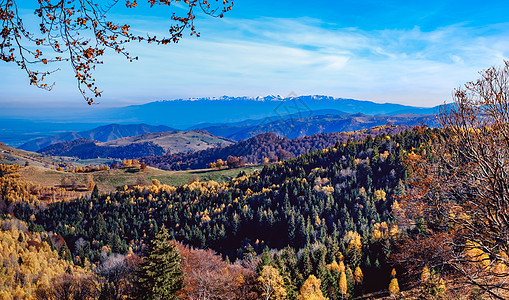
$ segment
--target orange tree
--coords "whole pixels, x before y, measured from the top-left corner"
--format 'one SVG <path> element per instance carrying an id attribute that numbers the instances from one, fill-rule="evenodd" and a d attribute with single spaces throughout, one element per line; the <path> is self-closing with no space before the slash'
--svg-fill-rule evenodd
<path id="1" fill-rule="evenodd" d="M 463 279 L 463 283 L 479 289 L 493 298 L 505 299 L 509 294 L 509 287 L 506 282 L 509 277 L 509 83 L 509 61 L 502 67 L 492 67 L 480 73 L 480 78 L 455 90 L 452 104 L 444 107 L 437 116 L 442 128 L 429 135 L 429 144 L 408 155 L 406 162 L 411 174 L 408 184 L 410 188 L 402 204 L 403 212 L 396 213 L 401 223 L 410 233 L 402 245 L 397 257 L 401 263 L 417 273 L 426 267 L 447 277 L 448 275 Z"/>
<path id="2" fill-rule="evenodd" d="M 34 15 L 38 24 L 38 29 L 30 30 L 20 14 L 16 0 L 0 0 L 0 59 L 6 62 L 11 62 L 16 64 L 27 73 L 31 85 L 50 91 L 53 85 L 45 82 L 45 77 L 59 69 L 52 69 L 50 65 L 63 61 L 68 62 L 71 66 L 77 80 L 78 88 L 85 100 L 90 104 L 103 93 L 98 88 L 93 77 L 92 72 L 95 66 L 102 63 L 101 59 L 107 48 L 124 56 L 130 61 L 137 60 L 137 57 L 131 55 L 125 48 L 125 44 L 134 41 L 161 44 L 177 43 L 182 37 L 185 30 L 189 30 L 191 35 L 200 36 L 194 25 L 197 8 L 209 15 L 223 18 L 223 14 L 231 9 L 233 4 L 233 0 L 147 0 L 150 7 L 161 6 L 184 8 L 185 13 L 179 14 L 173 12 L 170 17 L 172 22 L 168 36 L 164 37 L 152 36 L 143 36 L 131 32 L 130 24 L 116 24 L 106 16 L 108 11 L 120 2 L 125 4 L 127 8 L 134 8 L 138 6 L 137 0 L 118 0 L 108 1 L 86 0 L 37 0 Z"/>

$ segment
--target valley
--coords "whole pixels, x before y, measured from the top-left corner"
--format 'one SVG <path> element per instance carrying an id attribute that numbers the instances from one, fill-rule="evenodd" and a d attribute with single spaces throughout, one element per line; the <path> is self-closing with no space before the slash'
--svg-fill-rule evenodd
<path id="1" fill-rule="evenodd" d="M 319 274 L 327 296 L 331 298 L 346 293 L 354 295 L 362 291 L 371 292 L 383 289 L 389 284 L 391 266 L 382 246 L 389 247 L 397 235 L 397 227 L 389 221 L 391 208 L 405 188 L 402 182 L 404 169 L 401 165 L 402 153 L 420 145 L 422 140 L 416 132 L 406 131 L 392 136 L 385 134 L 358 140 L 350 139 L 346 143 L 338 142 L 332 147 L 313 151 L 295 158 L 252 169 L 212 170 L 177 172 L 162 172 L 148 167 L 135 173 L 157 180 L 141 186 L 128 186 L 109 191 L 100 185 L 127 185 L 126 174 L 134 167 L 92 172 L 95 187 L 91 194 L 75 200 L 27 206 L 18 200 L 7 204 L 7 209 L 31 228 L 38 228 L 61 235 L 77 265 L 84 265 L 86 261 L 101 263 L 101 251 L 106 245 L 115 253 L 129 256 L 128 251 L 138 252 L 146 236 L 156 233 L 163 224 L 170 230 L 169 234 L 185 244 L 200 248 L 210 248 L 232 261 L 245 259 L 251 255 L 262 255 L 257 264 L 260 269 L 278 263 L 292 284 L 287 289 L 288 295 L 298 295 L 298 286 L 313 274 Z M 57 172 L 37 174 L 38 168 L 29 166 L 20 168 L 19 173 L 27 180 L 48 177 L 46 184 L 57 183 Z M 362 282 L 349 275 L 346 290 L 334 283 L 339 278 L 346 274 L 364 274 Z M 204 176 L 185 182 L 176 182 L 178 176 L 194 176 Z M 179 185 L 164 185 L 165 179 L 174 183 Z M 224 180 L 218 180 L 222 176 L 229 176 Z"/>
<path id="2" fill-rule="evenodd" d="M 229 293 L 249 299 L 259 299 L 264 292 L 261 288 L 266 276 L 274 276 L 279 282 L 280 299 L 300 299 L 306 285 L 314 284 L 322 299 L 340 299 L 362 297 L 381 299 L 397 294 L 409 300 L 437 294 L 460 298 L 466 286 L 444 275 L 424 274 L 428 263 L 414 265 L 416 255 L 433 262 L 427 243 L 433 243 L 434 235 L 421 237 L 421 232 L 428 232 L 433 223 L 419 223 L 427 214 L 415 219 L 423 210 L 412 201 L 421 201 L 412 195 L 423 189 L 420 165 L 433 161 L 436 142 L 447 132 L 434 128 L 437 116 L 410 114 L 380 115 L 351 114 L 336 110 L 318 110 L 307 116 L 298 113 L 270 119 L 249 119 L 239 122 L 195 125 L 188 131 L 144 124 L 111 124 L 79 132 L 71 132 L 33 139 L 19 148 L 37 148 L 37 152 L 19 149 L 0 144 L 0 211 L 4 225 L 4 241 L 15 235 L 22 236 L 15 247 L 26 247 L 23 236 L 38 234 L 30 243 L 44 244 L 58 252 L 58 260 L 71 261 L 82 273 L 74 275 L 72 282 L 88 289 L 90 284 L 102 286 L 96 293 L 117 293 L 135 299 L 140 278 L 131 273 L 141 267 L 155 241 L 164 236 L 182 259 L 178 264 L 185 269 L 185 287 L 178 296 L 188 300 L 201 292 L 196 280 L 203 281 L 206 287 L 229 286 Z M 43 294 L 48 285 L 26 285 L 25 290 Z M 209 267 L 216 281 L 193 271 Z M 217 290 L 213 294 L 220 298 L 228 292 Z M 67 287 L 56 284 L 52 289 L 66 291 Z M 421 283 L 415 284 L 414 276 L 422 276 Z M 470 295 L 483 294 L 472 288 Z M 51 280 L 63 280 L 61 274 Z M 221 270 L 231 270 L 227 277 Z M 17 274 L 28 272 L 17 268 Z M 116 271 L 110 269 L 114 260 Z"/>
<path id="3" fill-rule="evenodd" d="M 407 1 L 201 1 L 0 0 L 0 300 L 502 300 L 509 299 L 509 46 L 508 1 L 478 2 L 453 0 Z"/>

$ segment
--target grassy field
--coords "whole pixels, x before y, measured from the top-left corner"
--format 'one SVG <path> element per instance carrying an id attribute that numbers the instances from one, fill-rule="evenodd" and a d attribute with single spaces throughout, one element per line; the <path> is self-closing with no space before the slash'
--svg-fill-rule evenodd
<path id="1" fill-rule="evenodd" d="M 222 182 L 231 178 L 236 177 L 242 170 L 246 173 L 250 173 L 256 170 L 260 170 L 263 168 L 259 166 L 254 166 L 252 167 L 247 167 L 239 169 L 210 170 L 199 170 L 181 171 L 167 172 L 171 174 L 165 174 L 150 176 L 149 179 L 156 179 L 165 184 L 172 185 L 180 185 L 185 184 L 190 182 L 191 178 L 197 176 L 200 181 L 207 181 L 214 180 L 212 181 Z"/>
<path id="2" fill-rule="evenodd" d="M 207 181 L 212 180 L 220 182 L 227 180 L 238 175 L 242 171 L 249 173 L 262 168 L 261 166 L 254 166 L 237 169 L 209 170 L 171 171 L 165 171 L 149 167 L 144 170 L 132 168 L 125 168 L 100 171 L 89 173 L 68 173 L 49 169 L 37 166 L 29 166 L 21 168 L 20 175 L 27 180 L 46 186 L 61 186 L 63 182 L 75 182 L 76 186 L 86 187 L 91 179 L 97 184 L 98 189 L 102 192 L 109 192 L 113 191 L 118 187 L 126 185 L 150 185 L 153 179 L 158 179 L 161 183 L 175 186 L 189 183 L 191 179 L 196 177 L 201 181 Z"/>
<path id="3" fill-rule="evenodd" d="M 59 164 L 64 163 L 71 164 L 78 167 L 84 167 L 90 165 L 109 165 L 114 162 L 118 162 L 122 160 L 116 159 L 101 158 L 95 159 L 86 159 L 86 160 L 69 157 L 50 156 L 41 154 L 40 153 L 22 150 L 10 147 L 0 142 L 0 163 L 9 164 L 16 164 L 24 166 L 27 161 L 30 166 L 34 166 L 50 168 L 56 168 Z"/>
<path id="4" fill-rule="evenodd" d="M 101 192 L 109 192 L 113 191 L 118 187 L 126 185 L 150 185 L 153 179 L 158 179 L 161 183 L 175 186 L 189 183 L 192 178 L 197 178 L 201 181 L 208 181 L 212 180 L 221 182 L 237 176 L 242 171 L 249 173 L 262 168 L 261 166 L 250 166 L 238 169 L 224 169 L 220 170 L 212 169 L 181 171 L 166 171 L 149 167 L 144 170 L 133 168 L 126 168 L 106 170 L 89 173 L 69 173 L 55 170 L 58 163 L 64 162 L 79 166 L 106 164 L 110 164 L 112 160 L 105 159 L 81 160 L 75 158 L 43 156 L 42 154 L 12 148 L 0 143 L 0 163 L 24 165 L 27 160 L 30 166 L 21 168 L 20 175 L 27 180 L 45 186 L 61 186 L 64 182 L 68 183 L 73 182 L 75 186 L 85 189 L 91 179 L 95 182 Z"/>

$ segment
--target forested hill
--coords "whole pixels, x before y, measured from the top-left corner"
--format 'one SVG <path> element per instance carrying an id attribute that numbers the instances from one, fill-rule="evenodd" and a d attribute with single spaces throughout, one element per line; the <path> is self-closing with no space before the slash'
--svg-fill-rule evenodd
<path id="1" fill-rule="evenodd" d="M 431 126 L 435 126 L 435 120 L 433 115 L 402 114 L 394 115 L 368 115 L 360 113 L 352 114 L 348 114 L 338 111 L 328 111 L 324 110 L 309 112 L 309 116 L 303 113 L 280 117 L 274 117 L 256 121 L 252 120 L 231 124 L 219 124 L 207 126 L 196 126 L 215 135 L 230 138 L 238 141 L 249 138 L 261 133 L 270 132 L 275 133 L 279 136 L 286 137 L 291 139 L 315 134 L 351 131 L 355 131 L 389 124 L 413 126 L 421 124 L 425 124 Z"/>
<path id="2" fill-rule="evenodd" d="M 217 147 L 226 146 L 234 143 L 234 141 L 215 136 L 207 132 L 200 130 L 195 130 L 191 131 L 173 131 L 149 133 L 118 139 L 104 143 L 87 139 L 81 139 L 53 144 L 37 151 L 41 153 L 54 156 L 63 156 L 76 157 L 82 159 L 105 158 L 130 159 L 146 156 L 156 156 L 170 153 L 191 152 Z"/>
<path id="3" fill-rule="evenodd" d="M 397 197 L 405 193 L 404 180 L 407 173 L 402 163 L 405 153 L 419 148 L 429 138 L 414 131 L 406 131 L 396 135 L 381 135 L 359 141 L 351 140 L 327 149 L 314 151 L 286 161 L 265 166 L 263 170 L 248 174 L 220 184 L 215 182 L 195 182 L 175 188 L 154 183 L 151 187 L 123 188 L 114 193 L 102 195 L 94 191 L 90 199 L 82 198 L 69 202 L 52 203 L 47 209 L 34 210 L 30 205 L 18 204 L 14 211 L 15 216 L 28 222 L 30 228 L 49 231 L 62 235 L 77 264 L 100 261 L 104 245 L 113 252 L 126 253 L 129 248 L 139 251 L 148 238 L 165 225 L 175 239 L 196 247 L 213 249 L 233 260 L 249 257 L 252 253 L 261 253 L 266 249 L 259 262 L 257 270 L 266 265 L 272 266 L 285 278 L 284 289 L 288 299 L 294 299 L 306 279 L 312 274 L 321 280 L 321 290 L 328 299 L 342 299 L 348 293 L 351 297 L 372 291 L 386 289 L 392 277 L 396 275 L 388 261 L 392 242 L 399 232 L 391 217 L 392 211 L 398 208 Z M 270 254 L 267 249 L 279 250 Z"/>
<path id="4" fill-rule="evenodd" d="M 131 124 L 127 125 L 113 124 L 102 126 L 85 131 L 75 132 L 66 132 L 47 137 L 42 137 L 34 139 L 20 146 L 19 148 L 24 150 L 35 151 L 46 147 L 53 144 L 81 139 L 87 139 L 105 142 L 114 140 L 126 137 L 135 136 L 147 133 L 169 131 L 173 131 L 176 129 L 161 125 L 155 126 L 144 124 Z"/>
<path id="5" fill-rule="evenodd" d="M 353 139 L 357 140 L 366 138 L 368 136 L 374 136 L 382 134 L 395 134 L 411 128 L 410 126 L 402 125 L 385 125 L 352 132 L 329 133 L 316 134 L 299 138 L 289 139 L 284 137 L 282 138 L 273 133 L 264 133 L 232 145 L 220 148 L 213 148 L 201 151 L 190 153 L 181 153 L 152 157 L 145 157 L 141 159 L 148 165 L 166 170 L 204 169 L 211 163 L 219 159 L 226 161 L 229 156 L 238 157 L 244 159 L 246 163 L 259 164 L 263 164 L 265 157 L 270 162 L 291 158 L 305 153 L 312 149 L 323 149 L 334 146 L 338 141 L 345 142 L 349 139 Z"/>
<path id="6" fill-rule="evenodd" d="M 59 156 L 77 157 L 81 159 L 108 158 L 126 159 L 138 157 L 145 155 L 161 155 L 165 153 L 165 150 L 160 146 L 152 142 L 134 143 L 123 146 L 113 147 L 115 146 L 101 146 L 95 141 L 83 138 L 72 141 L 59 143 L 51 145 L 37 151 L 46 155 Z"/>

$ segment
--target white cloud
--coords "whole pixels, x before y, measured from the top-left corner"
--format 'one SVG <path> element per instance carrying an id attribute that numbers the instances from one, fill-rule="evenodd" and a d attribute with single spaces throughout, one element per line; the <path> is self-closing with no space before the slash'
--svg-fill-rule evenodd
<path id="1" fill-rule="evenodd" d="M 99 83 L 105 88 L 104 101 L 144 102 L 161 99 L 230 95 L 263 96 L 269 94 L 285 95 L 292 91 L 301 94 L 319 94 L 425 106 L 437 105 L 450 98 L 452 89 L 463 83 L 477 78 L 477 72 L 492 65 L 500 65 L 509 52 L 509 24 L 500 24 L 484 28 L 472 28 L 462 24 L 440 28 L 431 32 L 424 32 L 418 27 L 408 30 L 390 30 L 364 31 L 353 28 L 339 28 L 307 18 L 293 19 L 263 19 L 255 20 L 216 20 L 202 22 L 202 38 L 185 37 L 178 45 L 152 47 L 137 43 L 130 46 L 130 52 L 140 56 L 140 61 L 130 64 L 118 55 L 110 54 L 105 58 L 105 64 L 96 71 Z M 61 98 L 76 92 L 71 80 L 66 80 L 69 88 Z M 150 26 L 148 19 L 133 25 Z M 151 31 L 157 34 L 158 26 L 152 26 Z"/>

